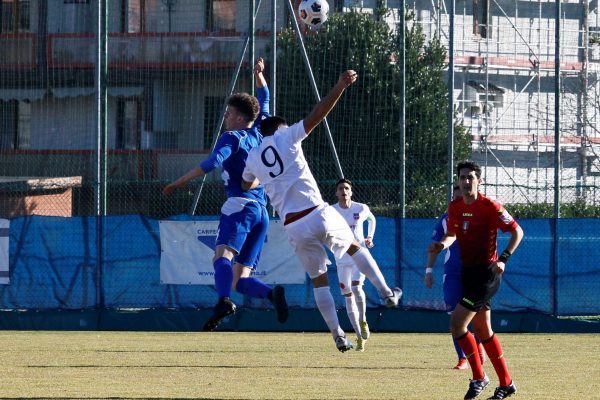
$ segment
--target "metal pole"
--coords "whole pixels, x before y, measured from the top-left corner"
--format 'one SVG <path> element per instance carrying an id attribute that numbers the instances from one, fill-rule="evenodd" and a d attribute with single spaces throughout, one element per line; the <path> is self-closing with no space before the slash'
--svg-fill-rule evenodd
<path id="1" fill-rule="evenodd" d="M 406 210 L 406 170 L 406 150 L 405 146 L 406 142 L 406 123 L 405 119 L 406 107 L 406 62 L 405 58 L 406 22 L 405 0 L 400 0 L 399 20 L 400 22 L 399 42 L 400 54 L 400 73 L 399 77 L 400 81 L 400 127 L 399 150 L 400 164 L 399 179 L 400 183 L 399 192 L 399 198 L 400 208 L 399 213 L 401 218 L 405 218 Z"/>
<path id="2" fill-rule="evenodd" d="M 406 58 L 405 60 L 406 29 L 405 0 L 400 0 L 399 20 L 400 22 L 399 42 L 400 58 L 400 72 L 399 76 L 400 82 L 400 119 L 399 123 L 400 127 L 399 150 L 400 163 L 399 178 L 399 202 L 398 235 L 396 235 L 397 263 L 398 267 L 396 268 L 395 275 L 396 284 L 401 285 L 402 274 L 401 269 L 403 257 L 404 241 L 404 219 L 406 215 L 406 141 L 406 123 L 405 119 L 406 107 Z"/>
<path id="3" fill-rule="evenodd" d="M 272 23 L 271 34 L 271 44 L 272 52 L 270 80 L 269 84 L 271 97 L 270 101 L 271 115 L 276 115 L 276 83 L 277 55 L 277 1 L 271 1 L 271 19 Z"/>
<path id="4" fill-rule="evenodd" d="M 290 0 L 287 1 L 289 11 L 292 16 L 291 20 L 297 37 L 305 66 L 308 72 L 308 75 L 312 90 L 317 102 L 321 100 L 310 63 L 298 24 L 293 7 Z M 335 145 L 333 141 L 330 128 L 328 124 L 327 117 L 323 121 L 327 134 L 328 141 L 334 157 L 334 161 L 336 165 L 336 169 L 340 178 L 343 178 L 344 176 Z"/>
<path id="5" fill-rule="evenodd" d="M 450 0 L 449 21 L 449 36 L 448 55 L 449 59 L 448 76 L 448 107 L 447 114 L 448 134 L 447 151 L 448 155 L 447 194 L 447 202 L 452 201 L 454 176 L 454 165 L 453 161 L 454 155 L 454 96 L 453 92 L 455 83 L 454 62 L 455 6 L 455 0 Z"/>
<path id="6" fill-rule="evenodd" d="M 257 9 L 255 0 L 249 0 L 249 36 L 250 40 L 249 45 L 248 60 L 249 58 L 248 64 L 251 68 L 253 67 L 255 58 L 255 33 L 256 29 L 255 24 L 256 13 Z M 250 93 L 255 96 L 255 78 L 253 72 L 250 75 L 251 84 Z"/>
<path id="7" fill-rule="evenodd" d="M 107 209 L 106 197 L 107 195 L 107 163 L 107 66 L 108 62 L 107 51 L 107 0 L 98 0 L 97 33 L 97 51 L 95 84 L 96 88 L 97 116 L 97 159 L 96 192 L 96 239 L 97 247 L 96 282 L 96 304 L 97 308 L 104 308 L 104 298 L 102 288 L 103 242 L 103 220 L 106 215 Z"/>
<path id="8" fill-rule="evenodd" d="M 553 231 L 553 258 L 550 269 L 552 290 L 551 289 L 552 303 L 552 314 L 557 316 L 557 266 L 558 260 L 560 259 L 559 236 L 560 202 L 560 165 L 561 167 L 560 126 L 561 99 L 560 92 L 561 86 L 560 63 L 561 58 L 560 55 L 561 48 L 560 43 L 561 37 L 560 33 L 561 25 L 561 0 L 556 0 L 555 31 L 555 95 L 554 112 L 555 116 L 554 137 L 555 146 L 554 169 L 554 216 L 552 225 Z"/>
<path id="9" fill-rule="evenodd" d="M 97 158 L 96 191 L 96 215 L 101 216 L 106 214 L 106 173 L 107 113 L 107 50 L 106 7 L 106 0 L 99 0 L 98 5 L 98 10 L 97 53 L 95 77 L 97 114 Z"/>
<path id="10" fill-rule="evenodd" d="M 554 197 L 554 218 L 560 218 L 560 164 L 561 160 L 560 135 L 560 113 L 561 109 L 560 105 L 561 99 L 561 86 L 560 63 L 561 59 L 560 54 L 561 49 L 560 42 L 561 38 L 560 31 L 561 27 L 560 24 L 561 4 L 561 0 L 556 0 L 555 42 L 555 102 L 554 106 L 555 120 L 554 134 L 555 148 L 555 155 L 554 162 L 555 166 L 554 181 L 555 186 Z"/>

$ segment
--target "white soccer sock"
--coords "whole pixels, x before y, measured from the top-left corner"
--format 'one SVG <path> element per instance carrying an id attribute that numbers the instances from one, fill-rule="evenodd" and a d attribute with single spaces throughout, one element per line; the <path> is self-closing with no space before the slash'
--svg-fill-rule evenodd
<path id="1" fill-rule="evenodd" d="M 357 335 L 357 336 L 361 336 L 361 332 L 359 322 L 359 314 L 356 302 L 354 300 L 354 296 L 344 296 L 345 298 L 347 315 Z"/>
<path id="2" fill-rule="evenodd" d="M 379 291 L 383 297 L 388 297 L 393 295 L 393 293 L 386 283 L 384 278 L 376 262 L 367 248 L 360 247 L 360 249 L 352 255 L 352 257 L 361 273 L 363 273 Z"/>
<path id="3" fill-rule="evenodd" d="M 339 336 L 345 336 L 344 332 L 340 326 L 334 300 L 330 290 L 329 286 L 325 286 L 313 289 L 316 304 L 322 316 L 335 339 Z"/>
<path id="4" fill-rule="evenodd" d="M 360 285 L 352 286 L 352 290 L 354 295 L 359 315 L 359 321 L 366 321 L 366 297 L 365 293 L 363 289 L 363 285 L 359 284 Z"/>

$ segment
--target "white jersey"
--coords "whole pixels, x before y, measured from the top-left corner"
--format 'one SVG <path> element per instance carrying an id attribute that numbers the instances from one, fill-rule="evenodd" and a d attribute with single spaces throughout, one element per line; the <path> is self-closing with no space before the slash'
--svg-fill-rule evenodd
<path id="1" fill-rule="evenodd" d="M 282 219 L 289 213 L 298 212 L 316 206 L 325 204 L 315 180 L 306 161 L 301 145 L 302 141 L 308 137 L 304 129 L 303 120 L 291 126 L 279 129 L 271 136 L 265 136 L 261 144 L 250 151 L 246 162 L 246 166 L 242 177 L 244 181 L 252 182 L 256 177 L 265 188 L 272 205 Z"/>
<path id="2" fill-rule="evenodd" d="M 355 202 L 351 202 L 350 207 L 346 208 L 341 207 L 339 203 L 332 205 L 344 218 L 352 230 L 358 242 L 364 247 L 365 245 L 364 222 L 368 220 L 368 233 L 367 237 L 373 237 L 375 231 L 376 223 L 375 218 L 366 204 Z"/>

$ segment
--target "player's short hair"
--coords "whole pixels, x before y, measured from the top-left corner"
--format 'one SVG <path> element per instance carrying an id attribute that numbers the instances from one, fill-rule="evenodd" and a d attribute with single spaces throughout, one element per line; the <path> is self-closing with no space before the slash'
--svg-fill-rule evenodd
<path id="1" fill-rule="evenodd" d="M 230 96 L 227 101 L 227 105 L 233 107 L 240 113 L 245 117 L 247 122 L 251 122 L 256 119 L 260 111 L 260 107 L 257 99 L 253 96 L 247 93 L 237 93 Z"/>
<path id="2" fill-rule="evenodd" d="M 457 176 L 460 176 L 460 170 L 463 169 L 468 169 L 471 171 L 475 172 L 476 177 L 479 179 L 481 178 L 481 167 L 476 163 L 472 161 L 463 161 L 458 164 L 457 167 L 456 172 L 457 170 Z"/>
<path id="3" fill-rule="evenodd" d="M 287 122 L 284 118 L 277 116 L 271 116 L 264 119 L 261 123 L 261 127 L 260 129 L 263 136 L 269 136 L 274 134 L 280 127 L 284 126 L 288 126 Z"/>
<path id="4" fill-rule="evenodd" d="M 337 188 L 340 184 L 345 183 L 349 185 L 352 189 L 353 184 L 352 183 L 349 179 L 343 178 L 342 178 L 338 180 L 335 187 L 337 191 Z"/>

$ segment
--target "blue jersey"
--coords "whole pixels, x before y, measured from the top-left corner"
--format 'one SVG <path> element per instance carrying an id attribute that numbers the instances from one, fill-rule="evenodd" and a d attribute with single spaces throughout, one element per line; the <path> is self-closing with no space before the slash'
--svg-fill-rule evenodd
<path id="1" fill-rule="evenodd" d="M 242 190 L 241 186 L 242 180 L 242 174 L 244 170 L 248 153 L 251 149 L 258 146 L 262 141 L 262 136 L 259 131 L 260 121 L 268 116 L 269 98 L 269 90 L 265 87 L 257 89 L 257 96 L 261 105 L 260 114 L 255 122 L 253 127 L 235 131 L 226 131 L 222 133 L 209 157 L 199 164 L 202 169 L 206 174 L 218 167 L 222 167 L 222 175 L 225 185 L 225 190 L 228 198 L 235 197 L 247 198 L 257 201 L 266 207 L 267 199 L 265 191 L 262 185 L 247 191 Z"/>
<path id="2" fill-rule="evenodd" d="M 444 263 L 444 274 L 452 274 L 456 275 L 461 273 L 461 262 L 460 251 L 457 240 L 446 251 Z M 432 236 L 432 241 L 440 241 L 445 235 L 447 231 L 447 226 L 448 214 L 444 213 L 437 221 Z"/>

